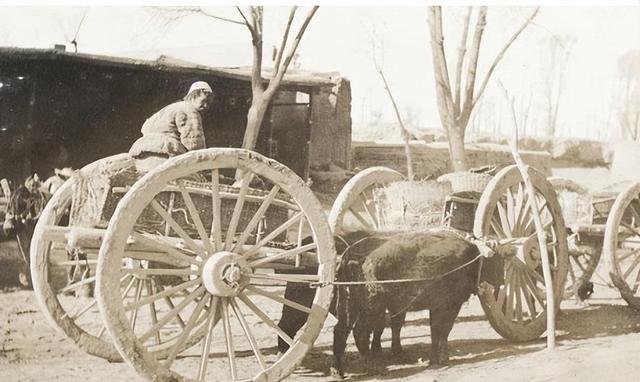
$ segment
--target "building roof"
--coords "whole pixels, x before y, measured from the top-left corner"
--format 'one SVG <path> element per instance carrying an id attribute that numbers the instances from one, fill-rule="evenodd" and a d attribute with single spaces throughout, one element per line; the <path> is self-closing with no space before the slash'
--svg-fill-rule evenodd
<path id="1" fill-rule="evenodd" d="M 55 49 L 47 49 L 0 47 L 0 62 L 14 60 L 38 60 L 80 62 L 116 67 L 138 69 L 147 69 L 159 71 L 176 72 L 198 73 L 245 81 L 251 81 L 251 67 L 239 67 L 217 68 L 197 64 L 169 56 L 161 55 L 156 60 L 148 60 L 111 56 L 69 52 Z M 336 72 L 323 73 L 289 70 L 283 79 L 282 84 L 292 86 L 315 86 L 332 85 L 342 77 Z M 263 70 L 263 79 L 268 80 L 272 75 L 272 71 Z"/>

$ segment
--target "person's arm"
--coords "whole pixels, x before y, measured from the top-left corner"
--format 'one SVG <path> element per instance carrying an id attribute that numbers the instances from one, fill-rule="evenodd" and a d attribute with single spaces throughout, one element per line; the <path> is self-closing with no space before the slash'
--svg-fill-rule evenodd
<path id="1" fill-rule="evenodd" d="M 205 140 L 201 117 L 198 112 L 181 112 L 176 114 L 176 123 L 180 136 L 180 140 L 187 150 L 193 150 L 205 148 Z"/>

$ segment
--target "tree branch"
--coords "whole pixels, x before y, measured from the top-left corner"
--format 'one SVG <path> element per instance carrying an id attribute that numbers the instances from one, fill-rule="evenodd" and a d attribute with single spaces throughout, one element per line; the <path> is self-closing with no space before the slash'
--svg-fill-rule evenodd
<path id="1" fill-rule="evenodd" d="M 466 52 L 466 44 L 468 36 L 468 31 L 470 22 L 470 18 L 472 7 L 468 7 L 468 9 L 464 19 L 463 33 L 462 34 L 458 51 L 458 61 L 456 66 L 455 81 L 455 88 L 454 105 L 459 115 L 461 108 L 460 102 L 461 82 L 461 77 L 464 59 Z"/>
<path id="2" fill-rule="evenodd" d="M 239 13 L 243 19 L 244 21 L 244 23 L 249 30 L 253 38 L 255 33 L 253 28 L 252 26 L 246 17 L 244 13 L 239 6 L 236 6 L 236 8 Z"/>
<path id="3" fill-rule="evenodd" d="M 290 63 L 305 32 L 308 25 L 319 7 L 320 6 L 314 6 L 309 12 L 306 17 L 295 38 L 292 45 L 287 54 L 281 68 L 270 82 L 267 91 L 274 91 L 279 85 L 283 77 L 287 70 Z"/>
<path id="4" fill-rule="evenodd" d="M 397 119 L 400 126 L 403 140 L 405 148 L 405 152 L 407 164 L 407 176 L 409 180 L 413 180 L 414 176 L 412 156 L 411 154 L 409 142 L 411 134 L 405 126 L 400 112 L 390 88 L 386 78 L 382 69 L 375 67 L 380 76 L 384 84 L 385 89 L 391 101 Z"/>
<path id="5" fill-rule="evenodd" d="M 507 50 L 517 38 L 519 35 L 536 16 L 541 8 L 536 6 L 536 8 L 520 27 L 497 55 L 488 72 L 482 83 L 476 96 L 475 96 L 471 105 L 471 110 L 482 95 L 491 76 L 497 65 L 503 57 Z"/>
<path id="6" fill-rule="evenodd" d="M 218 20 L 236 24 L 245 25 L 245 22 L 238 20 L 228 18 L 212 14 L 204 10 L 200 7 L 151 7 L 165 14 L 177 14 L 170 19 L 176 20 L 194 14 L 199 14 L 211 18 Z"/>
<path id="7" fill-rule="evenodd" d="M 444 51 L 441 12 L 440 6 L 431 6 L 428 8 L 427 19 L 430 31 L 430 39 L 432 50 L 432 55 L 434 74 L 436 82 L 436 88 L 439 112 L 444 125 L 447 126 L 444 120 L 450 117 L 455 117 L 455 113 L 449 80 L 446 58 Z"/>
<path id="8" fill-rule="evenodd" d="M 280 49 L 278 50 L 276 60 L 274 66 L 274 70 L 276 74 L 280 70 L 280 66 L 284 50 L 285 50 L 288 38 L 289 33 L 297 10 L 297 6 L 292 6 L 290 12 L 288 21 L 282 39 Z"/>
<path id="9" fill-rule="evenodd" d="M 250 8 L 251 12 L 251 23 L 253 31 L 252 36 L 253 54 L 252 77 L 251 79 L 253 96 L 254 99 L 262 94 L 264 87 L 262 81 L 262 60 L 263 40 L 262 42 L 263 9 L 261 6 L 255 7 L 253 6 Z"/>
<path id="10" fill-rule="evenodd" d="M 480 48 L 483 34 L 486 23 L 487 6 L 482 6 L 479 10 L 478 14 L 468 63 L 467 68 L 466 81 L 464 93 L 464 101 L 462 105 L 460 114 L 457 117 L 463 119 L 468 119 L 473 108 L 473 98 L 477 73 L 477 68 Z"/>

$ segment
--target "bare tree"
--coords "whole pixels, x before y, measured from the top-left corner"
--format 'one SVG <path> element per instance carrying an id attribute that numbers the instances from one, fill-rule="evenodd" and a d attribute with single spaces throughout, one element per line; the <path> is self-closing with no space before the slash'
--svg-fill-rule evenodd
<path id="1" fill-rule="evenodd" d="M 640 98 L 640 50 L 635 50 L 627 53 L 621 57 L 618 64 L 619 80 L 619 89 L 617 113 L 620 126 L 622 130 L 621 133 L 622 137 L 628 137 L 635 141 L 640 141 L 640 105 L 638 101 Z"/>
<path id="2" fill-rule="evenodd" d="M 407 171 L 407 176 L 409 180 L 414 180 L 413 161 L 409 142 L 412 136 L 412 135 L 406 127 L 386 77 L 383 70 L 384 62 L 384 51 L 383 42 L 376 40 L 375 33 L 371 36 L 372 50 L 372 58 L 374 66 L 382 81 L 385 89 L 393 107 L 395 115 L 401 130 L 401 135 L 403 140 L 405 152 Z M 380 50 L 381 57 L 379 60 L 375 53 Z M 381 45 L 378 47 L 375 45 Z"/>
<path id="3" fill-rule="evenodd" d="M 543 89 L 546 106 L 546 120 L 545 129 L 543 135 L 547 137 L 551 137 L 555 136 L 559 108 L 564 86 L 564 80 L 566 71 L 572 48 L 576 41 L 574 37 L 568 36 L 559 36 L 551 35 L 543 43 L 543 50 L 548 53 L 547 57 L 542 59 L 547 62 L 542 64 Z"/>
<path id="4" fill-rule="evenodd" d="M 438 111 L 449 142 L 450 159 L 454 171 L 462 171 L 467 168 L 464 147 L 464 136 L 472 112 L 483 93 L 494 71 L 508 49 L 527 26 L 535 17 L 539 10 L 539 6 L 528 16 L 520 27 L 506 43 L 496 56 L 484 78 L 481 82 L 479 88 L 476 88 L 477 67 L 483 33 L 486 25 L 487 6 L 483 6 L 479 8 L 468 57 L 466 57 L 470 22 L 472 12 L 472 8 L 468 8 L 463 20 L 463 29 L 460 40 L 457 60 L 455 68 L 454 86 L 452 89 L 449 73 L 447 58 L 445 54 L 442 18 L 442 8 L 438 6 L 430 6 L 427 13 L 427 21 L 429 26 Z M 465 76 L 463 89 L 463 71 Z"/>
<path id="5" fill-rule="evenodd" d="M 250 34 L 253 51 L 253 56 L 251 76 L 252 101 L 247 116 L 247 124 L 244 136 L 242 147 L 251 150 L 255 149 L 260 128 L 266 112 L 270 103 L 277 91 L 288 68 L 295 57 L 298 46 L 309 24 L 317 10 L 318 6 L 312 7 L 303 20 L 292 41 L 289 40 L 297 10 L 296 6 L 291 7 L 287 23 L 278 49 L 275 54 L 274 67 L 269 79 L 265 80 L 262 76 L 263 72 L 263 28 L 264 10 L 262 6 L 249 6 L 248 11 L 235 7 L 241 19 L 236 19 L 220 16 L 200 7 L 159 8 L 162 12 L 166 14 L 169 20 L 175 21 L 189 15 L 200 15 L 216 20 L 245 26 Z"/>

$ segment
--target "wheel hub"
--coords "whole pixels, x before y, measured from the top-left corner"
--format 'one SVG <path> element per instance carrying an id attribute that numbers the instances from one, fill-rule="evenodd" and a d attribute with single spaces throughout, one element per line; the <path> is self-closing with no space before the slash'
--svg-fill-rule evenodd
<path id="1" fill-rule="evenodd" d="M 238 254 L 226 251 L 222 251 L 214 254 L 207 259 L 202 269 L 202 275 L 203 283 L 208 292 L 217 296 L 228 297 L 237 295 L 248 283 L 248 278 L 245 273 L 250 270 L 246 264 L 244 257 Z"/>

